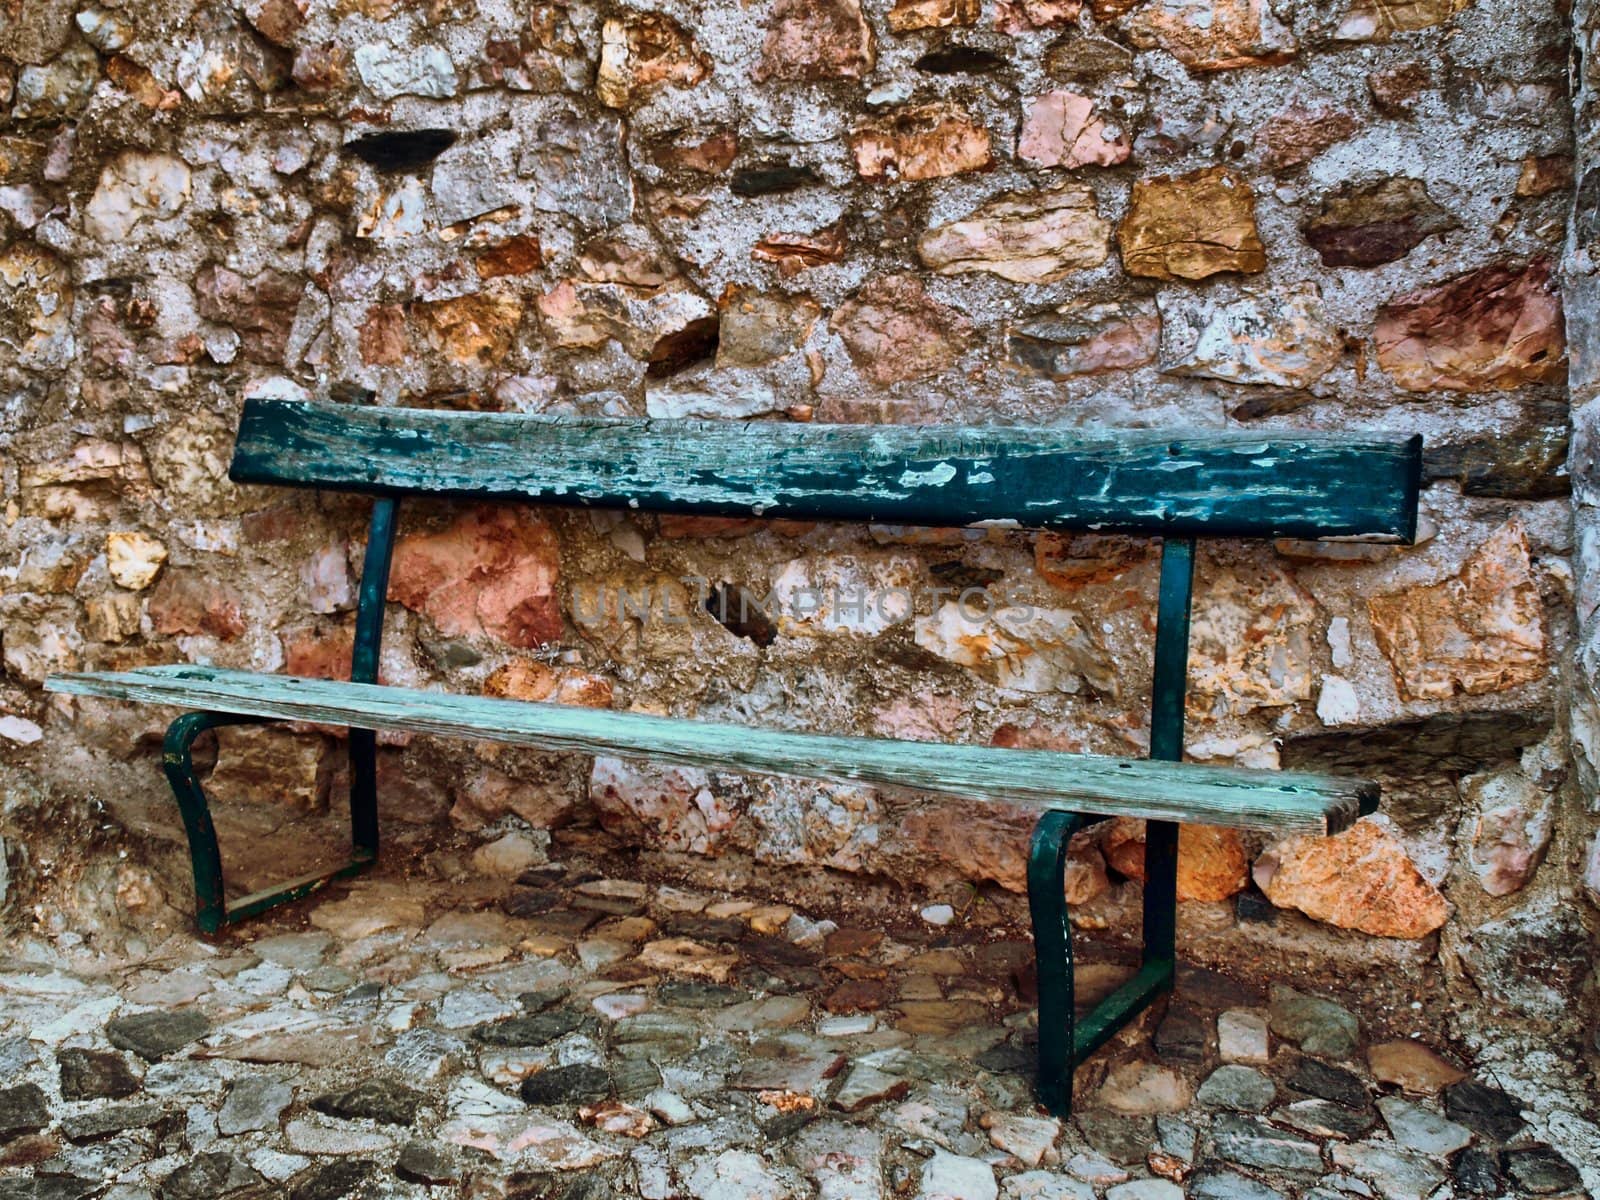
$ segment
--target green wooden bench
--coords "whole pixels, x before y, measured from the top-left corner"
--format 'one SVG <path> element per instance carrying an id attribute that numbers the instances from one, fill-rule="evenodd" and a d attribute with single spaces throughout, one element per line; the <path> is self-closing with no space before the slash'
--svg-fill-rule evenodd
<path id="1" fill-rule="evenodd" d="M 359 597 L 350 683 L 190 666 L 52 676 L 51 691 L 191 708 L 168 728 L 163 761 L 191 842 L 200 929 L 211 932 L 370 866 L 379 851 L 374 740 L 379 729 L 450 735 L 583 753 L 630 756 L 709 768 L 911 788 L 966 804 L 1004 802 L 1038 811 L 1027 878 L 1039 969 L 1040 1093 L 1053 1112 L 1069 1112 L 1073 1068 L 1174 983 L 1178 822 L 1196 822 L 1290 834 L 1337 832 L 1377 805 L 1377 786 L 1362 780 L 1181 763 L 1194 541 L 1198 536 L 1413 540 L 1422 460 L 1420 437 L 833 426 L 772 423 L 571 419 L 252 400 L 243 412 L 230 476 L 237 482 L 321 488 L 376 495 Z M 398 502 L 409 495 L 622 507 L 671 513 L 957 526 L 982 522 L 1162 537 L 1149 760 L 808 734 L 381 686 L 375 679 Z M 224 895 L 221 857 L 190 747 L 203 730 L 236 723 L 286 720 L 348 725 L 353 856 L 346 866 L 229 902 Z M 1074 832 L 1114 815 L 1147 819 L 1142 965 L 1131 980 L 1075 1024 L 1071 930 L 1063 892 L 1067 849 Z"/>

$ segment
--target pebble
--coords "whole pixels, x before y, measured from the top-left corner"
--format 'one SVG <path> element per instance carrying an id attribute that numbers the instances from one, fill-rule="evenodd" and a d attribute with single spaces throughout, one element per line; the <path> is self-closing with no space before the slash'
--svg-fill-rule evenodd
<path id="1" fill-rule="evenodd" d="M 1006 1152 L 1028 1167 L 1038 1167 L 1042 1162 L 1058 1160 L 1054 1145 L 1062 1132 L 1059 1120 L 1000 1111 L 986 1113 L 980 1120 L 981 1127 L 988 1131 L 990 1141 L 996 1148 Z"/>
<path id="2" fill-rule="evenodd" d="M 992 1168 L 980 1159 L 950 1154 L 937 1148 L 922 1170 L 920 1185 L 916 1194 L 917 1200 L 998 1200 L 999 1190 Z"/>
<path id="3" fill-rule="evenodd" d="M 1231 1064 L 1218 1067 L 1201 1085 L 1195 1093 L 1196 1102 L 1209 1107 L 1255 1113 L 1262 1112 L 1271 1106 L 1276 1097 L 1276 1086 L 1270 1078 L 1251 1067 Z"/>
<path id="4" fill-rule="evenodd" d="M 857 1112 L 874 1104 L 903 1097 L 911 1088 L 910 1081 L 865 1064 L 858 1064 L 850 1069 L 843 1082 L 831 1101 L 832 1106 L 846 1112 Z"/>
<path id="5" fill-rule="evenodd" d="M 1369 1068 L 1377 1081 L 1398 1086 L 1408 1093 L 1423 1095 L 1435 1095 L 1447 1086 L 1461 1082 L 1466 1073 L 1426 1046 L 1414 1040 L 1399 1040 L 1372 1045 L 1368 1051 Z"/>
<path id="6" fill-rule="evenodd" d="M 347 1090 L 318 1096 L 309 1103 L 314 1111 L 342 1119 L 366 1119 L 382 1124 L 405 1126 L 413 1124 L 420 1109 L 427 1099 L 424 1094 L 391 1080 L 369 1079 Z"/>
<path id="7" fill-rule="evenodd" d="M 176 1052 L 200 1039 L 210 1031 L 211 1025 L 204 1015 L 194 1010 L 162 1011 L 156 1010 L 113 1019 L 106 1025 L 106 1036 L 113 1046 L 132 1052 L 149 1061 L 156 1061 Z"/>
<path id="8" fill-rule="evenodd" d="M 293 1100 L 293 1090 L 287 1083 L 268 1075 L 253 1075 L 241 1078 L 232 1084 L 217 1118 L 218 1132 L 225 1136 L 276 1128 L 282 1114 Z"/>
<path id="9" fill-rule="evenodd" d="M 1260 1065 L 1269 1062 L 1269 1031 L 1266 1017 L 1257 1011 L 1248 1009 L 1232 1009 L 1219 1014 L 1217 1021 L 1219 1055 L 1226 1062 Z"/>
<path id="10" fill-rule="evenodd" d="M 1093 1185 L 1102 1186 L 1119 1183 L 1129 1178 L 1129 1172 L 1097 1154 L 1078 1153 L 1071 1156 L 1065 1164 L 1065 1170 L 1075 1177 Z"/>
<path id="11" fill-rule="evenodd" d="M 1386 1096 L 1377 1100 L 1377 1106 L 1394 1140 L 1405 1147 L 1438 1157 L 1447 1157 L 1470 1143 L 1473 1135 L 1469 1129 L 1415 1103 L 1394 1096 Z"/>
<path id="12" fill-rule="evenodd" d="M 1285 985 L 1273 985 L 1269 1000 L 1269 1026 L 1272 1032 L 1298 1044 L 1305 1053 L 1342 1060 L 1354 1054 L 1359 1043 L 1360 1025 L 1356 1017 L 1345 1008 L 1323 998 L 1307 995 Z"/>
<path id="13" fill-rule="evenodd" d="M 955 920 L 956 914 L 955 909 L 950 904 L 936 904 L 922 908 L 919 914 L 924 921 L 935 926 L 948 926 Z"/>
<path id="14" fill-rule="evenodd" d="M 1388 1200 L 1426 1200 L 1446 1177 L 1444 1168 L 1425 1155 L 1380 1142 L 1336 1143 L 1332 1146 L 1332 1157 L 1335 1165 L 1372 1184 Z"/>
<path id="15" fill-rule="evenodd" d="M 1133 1061 L 1116 1066 L 1107 1076 L 1098 1096 L 1098 1102 L 1120 1114 L 1137 1115 L 1182 1111 L 1193 1099 L 1188 1083 L 1172 1068 L 1156 1063 Z"/>
<path id="16" fill-rule="evenodd" d="M 0 1090 L 0 1145 L 21 1135 L 41 1131 L 52 1122 L 45 1095 L 37 1084 L 25 1083 Z"/>
<path id="17" fill-rule="evenodd" d="M 450 1153 L 442 1147 L 429 1142 L 413 1141 L 403 1147 L 395 1163 L 395 1172 L 402 1180 L 430 1185 L 440 1185 L 454 1182 L 461 1177 L 461 1168 Z"/>
<path id="18" fill-rule="evenodd" d="M 67 1047 L 56 1054 L 62 1098 L 67 1100 L 112 1099 L 126 1098 L 139 1090 L 142 1080 L 122 1054 Z"/>

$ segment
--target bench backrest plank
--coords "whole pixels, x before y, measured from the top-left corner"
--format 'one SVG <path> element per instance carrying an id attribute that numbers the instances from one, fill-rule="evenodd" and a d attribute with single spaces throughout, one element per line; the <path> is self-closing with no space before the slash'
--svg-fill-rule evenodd
<path id="1" fill-rule="evenodd" d="M 307 486 L 384 495 L 429 494 L 630 508 L 669 513 L 826 519 L 934 526 L 1005 522 L 1023 527 L 1145 534 L 1315 538 L 1335 536 L 1407 541 L 1414 538 L 1421 473 L 1421 437 L 1346 435 L 934 427 L 561 418 L 254 400 L 246 403 L 230 474 L 237 482 Z"/>

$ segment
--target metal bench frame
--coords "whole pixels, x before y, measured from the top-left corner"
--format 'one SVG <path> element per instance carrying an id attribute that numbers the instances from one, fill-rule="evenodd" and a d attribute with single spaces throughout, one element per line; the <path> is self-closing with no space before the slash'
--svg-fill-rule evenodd
<path id="1" fill-rule="evenodd" d="M 1142 963 L 1134 975 L 1079 1021 L 1076 1016 L 1071 922 L 1063 888 L 1071 837 L 1108 816 L 1075 811 L 1066 805 L 1041 816 L 1031 841 L 1027 875 L 1032 928 L 1038 962 L 1039 1098 L 1051 1112 L 1070 1114 L 1074 1069 L 1175 984 L 1178 822 L 1167 820 L 1146 821 Z M 331 881 L 358 874 L 376 862 L 379 849 L 375 731 L 349 728 L 351 858 L 335 870 L 307 875 L 230 902 L 225 899 L 221 853 L 191 749 L 198 735 L 219 727 L 287 718 L 207 711 L 186 713 L 171 724 L 165 738 L 163 764 L 187 830 L 196 887 L 198 925 L 206 934 L 317 892 Z M 350 681 L 376 684 L 381 635 L 401 494 L 426 493 L 504 497 L 515 490 L 394 481 L 369 463 L 351 465 L 312 453 L 285 479 L 258 463 L 234 466 L 234 476 L 248 482 L 289 482 L 375 493 L 358 601 Z M 1150 758 L 1177 763 L 1182 759 L 1195 532 L 1261 534 L 1266 522 L 1243 516 L 1236 510 L 1226 518 L 1204 513 L 1169 523 L 1162 547 L 1153 676 Z M 1395 451 L 1394 477 L 1404 480 L 1407 494 L 1384 511 L 1377 534 L 1408 542 L 1414 532 L 1421 440 L 1413 437 Z M 1384 506 L 1373 499 L 1392 479 L 1375 485 L 1371 494 L 1334 504 L 1324 512 L 1275 517 L 1283 533 L 1315 536 L 1318 525 L 1349 534 Z M 246 419 L 261 428 L 278 417 L 271 409 L 304 411 L 314 423 L 334 406 L 257 405 L 247 406 Z M 1124 521 L 1124 529 L 1157 533 L 1161 518 Z M 1059 520 L 1068 527 L 1101 527 L 1080 513 Z M 721 498 L 697 511 L 727 511 L 737 504 Z M 275 430 L 262 441 L 295 441 Z M 941 497 L 936 504 L 959 505 L 962 498 Z M 855 516 L 849 508 L 824 515 Z M 646 495 L 639 507 L 656 507 Z M 301 447 L 311 440 L 299 429 Z M 571 502 L 565 490 L 552 493 Z M 1364 796 L 1362 812 L 1373 806 Z"/>

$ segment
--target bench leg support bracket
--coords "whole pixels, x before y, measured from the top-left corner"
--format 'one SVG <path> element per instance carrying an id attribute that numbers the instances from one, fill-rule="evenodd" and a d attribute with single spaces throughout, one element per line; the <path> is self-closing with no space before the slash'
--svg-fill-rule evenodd
<path id="1" fill-rule="evenodd" d="M 334 870 L 307 874 L 229 902 L 225 898 L 221 854 L 208 803 L 193 763 L 192 746 L 201 733 L 223 726 L 265 723 L 270 719 L 213 712 L 189 712 L 176 719 L 166 731 L 163 750 L 163 768 L 178 804 L 189 842 L 195 884 L 197 924 L 203 933 L 217 933 L 222 927 L 313 894 L 332 880 L 348 877 L 366 869 L 376 858 L 375 829 L 371 847 L 361 844 L 361 814 L 355 814 L 357 840 L 351 861 Z"/>
<path id="2" fill-rule="evenodd" d="M 1174 984 L 1175 962 L 1170 941 L 1152 941 L 1148 935 L 1151 925 L 1170 930 L 1174 922 L 1170 905 L 1163 916 L 1161 900 L 1146 887 L 1146 946 L 1143 962 L 1136 974 L 1079 1020 L 1075 1010 L 1074 967 L 1070 919 L 1065 898 L 1065 869 L 1072 836 L 1104 817 L 1050 811 L 1039 820 L 1032 839 L 1028 870 L 1029 896 L 1038 972 L 1039 1037 L 1038 1094 L 1042 1105 L 1063 1120 L 1071 1115 L 1074 1069 Z"/>

